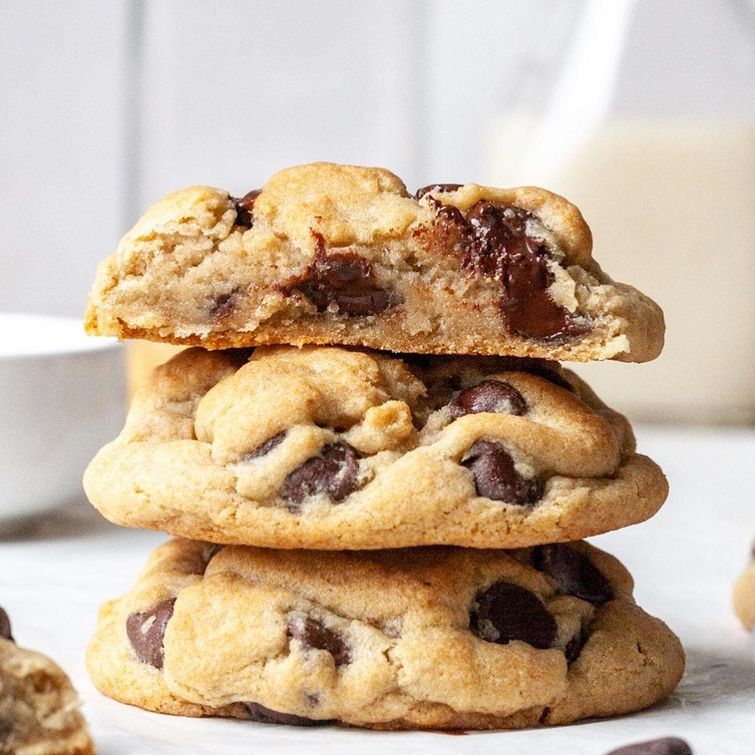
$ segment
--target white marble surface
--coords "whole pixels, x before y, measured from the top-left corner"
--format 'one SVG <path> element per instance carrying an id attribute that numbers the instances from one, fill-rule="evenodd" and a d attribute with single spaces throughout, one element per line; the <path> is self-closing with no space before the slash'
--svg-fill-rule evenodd
<path id="1" fill-rule="evenodd" d="M 639 428 L 640 448 L 661 462 L 669 478 L 672 492 L 666 507 L 648 523 L 592 540 L 622 559 L 635 576 L 637 601 L 651 613 L 661 616 L 680 636 L 688 652 L 688 670 L 673 699 L 655 709 L 623 718 L 550 729 L 451 736 L 437 733 L 378 733 L 332 728 L 300 729 L 231 721 L 178 719 L 137 710 L 103 698 L 93 688 L 83 669 L 83 652 L 101 602 L 126 590 L 152 547 L 164 539 L 160 534 L 122 530 L 107 524 L 84 504 L 78 502 L 20 535 L 0 541 L 0 604 L 9 610 L 18 642 L 50 654 L 70 673 L 84 700 L 84 709 L 101 755 L 191 753 L 227 755 L 274 750 L 281 755 L 304 752 L 310 755 L 370 754 L 395 750 L 404 753 L 567 753 L 571 755 L 599 755 L 625 742 L 671 734 L 686 737 L 697 755 L 755 752 L 755 642 L 738 625 L 730 607 L 731 584 L 744 565 L 755 528 L 755 431 Z"/>

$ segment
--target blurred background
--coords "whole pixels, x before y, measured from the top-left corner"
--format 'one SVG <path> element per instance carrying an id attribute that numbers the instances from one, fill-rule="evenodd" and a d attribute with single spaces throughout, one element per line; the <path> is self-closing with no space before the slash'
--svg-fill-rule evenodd
<path id="1" fill-rule="evenodd" d="M 667 314 L 667 347 L 662 357 L 650 365 L 599 364 L 579 369 L 608 403 L 642 421 L 753 424 L 755 411 L 755 5 L 750 0 L 381 0 L 275 1 L 201 0 L 2 0 L 0 34 L 0 162 L 2 166 L 0 310 L 80 316 L 96 266 L 149 204 L 171 190 L 195 183 L 218 185 L 240 196 L 283 166 L 320 159 L 390 167 L 413 189 L 431 182 L 482 182 L 505 186 L 536 183 L 566 195 L 581 208 L 594 233 L 596 258 L 613 278 L 634 284 L 660 302 Z"/>

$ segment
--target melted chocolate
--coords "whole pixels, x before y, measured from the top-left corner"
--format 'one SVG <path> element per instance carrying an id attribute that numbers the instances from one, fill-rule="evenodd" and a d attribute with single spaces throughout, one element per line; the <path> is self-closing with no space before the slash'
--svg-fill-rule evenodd
<path id="1" fill-rule="evenodd" d="M 571 314 L 551 298 L 548 289 L 553 281 L 553 276 L 547 266 L 550 256 L 544 242 L 527 235 L 526 223 L 533 215 L 517 207 L 496 205 L 486 200 L 481 200 L 467 211 L 466 218 L 458 209 L 437 203 L 437 211 L 440 222 L 456 227 L 461 232 L 462 266 L 485 277 L 498 281 L 501 286 L 501 314 L 507 329 L 522 336 L 541 339 L 556 339 L 584 332 L 585 326 L 575 322 Z"/>
<path id="2" fill-rule="evenodd" d="M 442 192 L 452 192 L 457 190 L 463 186 L 463 184 L 451 183 L 437 183 L 428 185 L 427 185 L 418 189 L 415 194 L 415 198 L 418 200 L 426 194 L 431 192 L 435 193 Z"/>
<path id="3" fill-rule="evenodd" d="M 240 198 L 230 197 L 235 207 L 237 214 L 236 225 L 246 228 L 251 228 L 253 224 L 253 218 L 252 213 L 255 202 L 262 190 L 257 189 L 249 192 Z"/>
<path id="4" fill-rule="evenodd" d="M 350 316 L 360 317 L 377 314 L 388 308 L 392 303 L 392 296 L 376 282 L 372 266 L 366 258 L 350 252 L 326 253 L 324 239 L 318 233 L 315 260 L 301 275 L 292 279 L 281 288 L 286 295 L 292 291 L 298 291 L 308 298 L 320 311 L 324 311 L 334 304 L 338 312 Z"/>

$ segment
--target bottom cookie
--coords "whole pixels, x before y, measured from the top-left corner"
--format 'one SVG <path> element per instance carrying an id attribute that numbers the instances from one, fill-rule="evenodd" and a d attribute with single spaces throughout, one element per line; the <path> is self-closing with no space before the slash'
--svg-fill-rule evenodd
<path id="1" fill-rule="evenodd" d="M 583 542 L 504 551 L 429 548 L 368 552 L 281 551 L 173 540 L 155 550 L 134 588 L 123 597 L 105 604 L 87 654 L 87 667 L 96 686 L 109 697 L 151 710 L 187 716 L 215 715 L 294 725 L 338 723 L 381 729 L 493 729 L 567 723 L 582 718 L 616 715 L 644 708 L 670 695 L 684 672 L 684 652 L 667 625 L 643 612 L 632 600 L 632 578 L 616 559 Z"/>
<path id="2" fill-rule="evenodd" d="M 54 662 L 42 654 L 17 646 L 12 638 L 10 622 L 4 610 L 0 607 L 0 753 L 12 753 L 16 755 L 93 755 L 94 749 L 85 722 L 78 710 L 78 698 L 67 676 Z"/>

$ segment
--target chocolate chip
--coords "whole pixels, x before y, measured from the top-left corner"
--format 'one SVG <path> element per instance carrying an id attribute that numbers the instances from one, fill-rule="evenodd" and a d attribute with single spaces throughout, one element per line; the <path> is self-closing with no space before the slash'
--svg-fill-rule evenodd
<path id="1" fill-rule="evenodd" d="M 564 377 L 554 369 L 549 368 L 543 365 L 528 365 L 524 371 L 542 378 L 570 392 L 575 393 L 574 386 Z"/>
<path id="2" fill-rule="evenodd" d="M 380 313 L 392 305 L 392 298 L 387 291 L 378 284 L 374 276 L 372 266 L 366 258 L 353 253 L 338 253 L 326 254 L 324 238 L 316 233 L 317 247 L 314 262 L 301 275 L 293 278 L 280 288 L 286 295 L 292 291 L 298 291 L 309 299 L 319 311 L 323 311 L 334 305 L 338 312 L 351 316 L 366 316 Z"/>
<path id="3" fill-rule="evenodd" d="M 309 617 L 294 616 L 289 619 L 287 627 L 287 634 L 307 647 L 326 651 L 332 655 L 336 666 L 340 666 L 351 662 L 351 653 L 349 647 L 337 633 L 328 629 L 318 621 Z"/>
<path id="4" fill-rule="evenodd" d="M 220 321 L 232 313 L 241 292 L 240 288 L 232 290 L 220 295 L 214 300 L 210 310 L 210 316 L 212 320 L 216 322 Z"/>
<path id="5" fill-rule="evenodd" d="M 243 704 L 247 711 L 250 720 L 257 722 L 279 724 L 294 726 L 314 726 L 325 725 L 331 722 L 327 720 L 317 720 L 286 713 L 279 712 L 265 707 L 259 704 L 247 702 Z"/>
<path id="6" fill-rule="evenodd" d="M 243 457 L 242 461 L 247 461 L 259 458 L 267 454 L 282 443 L 287 433 L 286 431 L 282 431 L 269 438 L 257 447 Z"/>
<path id="7" fill-rule="evenodd" d="M 340 501 L 356 489 L 359 468 L 357 451 L 346 443 L 336 443 L 324 446 L 319 456 L 310 458 L 288 475 L 284 483 L 281 494 L 296 510 L 306 497 L 321 494 L 325 494 L 334 501 Z"/>
<path id="8" fill-rule="evenodd" d="M 536 546 L 532 553 L 532 564 L 539 570 L 556 580 L 560 591 L 599 606 L 613 599 L 614 594 L 609 582 L 585 554 L 565 543 Z"/>
<path id="9" fill-rule="evenodd" d="M 470 230 L 464 237 L 465 265 L 497 279 L 502 283 L 501 313 L 508 328 L 521 335 L 545 339 L 575 334 L 581 331 L 567 310 L 554 302 L 547 291 L 554 277 L 547 267 L 549 256 L 545 243 L 527 235 L 526 224 L 531 215 L 520 208 L 499 206 L 483 200 L 472 207 L 467 214 L 467 223 Z"/>
<path id="10" fill-rule="evenodd" d="M 506 326 L 511 331 L 523 336 L 547 340 L 575 335 L 586 331 L 586 326 L 576 322 L 569 312 L 553 300 L 547 291 L 554 278 L 548 267 L 550 256 L 544 242 L 527 234 L 527 221 L 534 216 L 519 207 L 494 204 L 486 200 L 481 200 L 469 209 L 465 217 L 455 208 L 436 205 L 438 221 L 451 235 L 459 234 L 462 253 L 462 266 L 483 276 L 498 281 L 501 286 L 500 312 Z"/>
<path id="11" fill-rule="evenodd" d="M 488 379 L 463 390 L 448 404 L 451 415 L 454 420 L 462 415 L 486 412 L 511 414 L 520 416 L 527 412 L 528 406 L 522 395 L 512 386 L 505 381 Z"/>
<path id="12" fill-rule="evenodd" d="M 159 669 L 163 667 L 164 657 L 163 640 L 167 624 L 172 616 L 176 598 L 170 598 L 159 603 L 149 611 L 129 614 L 126 625 L 127 635 L 137 656 L 141 661 Z"/>
<path id="13" fill-rule="evenodd" d="M 354 316 L 365 316 L 380 313 L 389 306 L 389 297 L 387 291 L 371 282 L 372 270 L 368 261 L 355 255 L 343 254 L 332 254 L 324 261 L 318 261 L 313 269 L 309 271 L 305 279 L 295 287 L 314 303 L 319 312 L 326 310 L 331 304 L 335 304 L 338 312 Z"/>
<path id="14" fill-rule="evenodd" d="M 607 755 L 692 755 L 692 750 L 687 742 L 679 738 L 673 737 L 665 737 L 656 739 L 632 744 L 610 751 Z"/>
<path id="15" fill-rule="evenodd" d="M 516 584 L 500 581 L 477 595 L 470 611 L 470 630 L 484 640 L 502 645 L 514 640 L 520 640 L 540 649 L 551 648 L 556 637 L 557 626 L 554 618 L 539 599 L 530 591 Z"/>
<path id="16" fill-rule="evenodd" d="M 0 638 L 8 640 L 13 641 L 13 639 L 10 620 L 8 615 L 4 609 L 0 606 Z"/>
<path id="17" fill-rule="evenodd" d="M 437 184 L 431 184 L 418 189 L 415 194 L 415 198 L 419 199 L 426 194 L 430 192 L 452 192 L 457 190 L 463 186 L 463 184 L 449 183 L 439 183 Z"/>
<path id="18" fill-rule="evenodd" d="M 579 656 L 588 636 L 587 633 L 580 630 L 568 642 L 564 649 L 564 653 L 569 664 L 575 661 Z"/>
<path id="19" fill-rule="evenodd" d="M 253 224 L 253 218 L 252 213 L 255 202 L 262 190 L 257 189 L 249 192 L 240 198 L 230 197 L 235 207 L 237 214 L 236 225 L 247 228 L 251 228 Z"/>
<path id="20" fill-rule="evenodd" d="M 474 477 L 477 495 L 517 505 L 530 505 L 541 499 L 543 492 L 543 483 L 537 478 L 526 478 L 518 473 L 513 460 L 502 444 L 479 439 L 469 450 L 461 463 L 471 471 Z"/>

